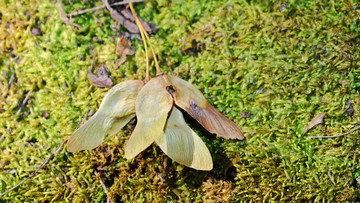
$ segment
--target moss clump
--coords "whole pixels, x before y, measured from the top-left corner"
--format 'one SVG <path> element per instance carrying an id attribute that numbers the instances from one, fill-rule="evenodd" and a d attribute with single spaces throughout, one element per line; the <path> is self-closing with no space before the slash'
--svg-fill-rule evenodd
<path id="1" fill-rule="evenodd" d="M 360 28 L 359 24 L 360 4 L 356 1 L 268 1 L 176 1 L 172 2 L 159 0 L 135 5 L 140 17 L 159 26 L 160 30 L 152 39 L 163 70 L 186 79 L 202 90 L 216 108 L 238 123 L 246 134 L 246 141 L 223 140 L 199 130 L 213 156 L 214 168 L 211 172 L 196 171 L 174 163 L 164 155 L 158 147 L 154 145 L 130 162 L 124 158 L 124 145 L 134 127 L 135 120 L 115 136 L 107 137 L 105 143 L 95 150 L 71 154 L 64 150 L 36 176 L 3 197 L 3 201 L 60 201 L 75 202 L 106 201 L 107 196 L 98 180 L 103 180 L 113 201 L 163 201 L 167 200 L 220 201 L 360 201 L 359 182 L 355 179 L 360 177 L 359 156 L 359 132 L 332 139 L 308 139 L 309 135 L 338 134 L 348 131 L 358 123 L 359 116 L 360 60 L 359 39 Z M 107 89 L 95 88 L 85 76 L 91 63 L 93 49 L 99 52 L 97 63 L 106 63 L 115 82 L 132 79 L 141 79 L 145 72 L 145 54 L 139 41 L 132 40 L 137 53 L 118 69 L 114 68 L 117 57 L 115 53 L 116 38 L 110 24 L 116 24 L 105 10 L 72 18 L 83 30 L 75 30 L 60 20 L 57 6 L 53 1 L 25 2 L 12 0 L 0 2 L 0 76 L 0 193 L 12 187 L 36 169 L 64 139 L 68 138 L 79 123 L 97 109 Z M 75 1 L 69 2 L 63 1 L 67 14 L 76 8 L 90 8 L 101 3 L 97 1 Z M 303 131 L 309 122 L 320 111 L 327 115 L 323 124 L 302 135 Z M 344 113 L 348 99 L 353 99 L 355 114 L 351 117 Z M 20 113 L 16 114 L 28 92 L 32 91 L 26 106 Z M 241 159 L 226 171 L 226 167 L 238 154 Z M 42 36 L 31 35 L 32 28 L 40 28 Z M 241 118 L 241 113 L 251 111 L 250 118 Z M 106 24 L 99 25 L 93 15 Z"/>

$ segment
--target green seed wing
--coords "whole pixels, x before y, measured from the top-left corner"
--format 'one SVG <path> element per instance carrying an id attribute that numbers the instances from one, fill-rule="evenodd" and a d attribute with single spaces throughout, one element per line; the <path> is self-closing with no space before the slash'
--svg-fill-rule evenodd
<path id="1" fill-rule="evenodd" d="M 125 155 L 127 159 L 131 159 L 144 150 L 154 142 L 158 136 L 162 134 L 165 126 L 168 115 L 173 105 L 173 101 L 172 97 L 166 90 L 166 83 L 162 77 L 157 77 L 149 81 L 142 89 L 137 97 L 135 106 L 137 118 L 137 123 L 135 128 L 125 148 Z"/>
<path id="2" fill-rule="evenodd" d="M 70 152 L 74 152 L 84 150 L 89 150 L 94 148 L 100 145 L 103 141 L 106 133 L 113 134 L 117 133 L 120 129 L 126 125 L 135 115 L 135 105 L 136 97 L 138 93 L 143 86 L 143 82 L 138 80 L 134 80 L 130 81 L 126 81 L 118 84 L 111 89 L 104 98 L 98 110 L 93 117 L 89 119 L 86 123 L 76 130 L 70 138 L 67 145 L 67 150 Z"/>
<path id="3" fill-rule="evenodd" d="M 213 168 L 213 164 L 211 155 L 208 149 L 204 143 L 198 135 L 186 124 L 182 114 L 180 110 L 175 107 L 173 107 L 165 127 L 165 132 L 160 136 L 156 140 L 156 142 L 165 154 L 175 161 L 186 166 L 199 170 L 210 170 Z"/>

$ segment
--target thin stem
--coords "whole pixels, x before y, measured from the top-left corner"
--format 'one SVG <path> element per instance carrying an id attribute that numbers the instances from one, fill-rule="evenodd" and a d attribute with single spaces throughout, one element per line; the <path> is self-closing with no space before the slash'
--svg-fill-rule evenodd
<path id="1" fill-rule="evenodd" d="M 147 42 L 148 42 L 151 49 L 152 53 L 155 63 L 157 75 L 161 74 L 162 72 L 158 63 L 156 55 L 154 51 L 149 37 L 147 33 L 142 24 L 137 16 L 137 15 L 133 7 L 131 1 L 129 4 L 131 10 L 133 14 L 137 25 L 138 25 L 138 26 L 141 34 L 143 32 L 145 34 Z"/>
<path id="2" fill-rule="evenodd" d="M 357 127 L 353 129 L 348 132 L 338 135 L 328 136 L 310 136 L 307 138 L 334 138 L 343 136 L 351 133 L 359 129 L 360 127 L 359 125 L 358 127 Z"/>
<path id="3" fill-rule="evenodd" d="M 79 11 L 69 14 L 67 15 L 70 16 L 74 16 L 83 14 L 94 11 L 105 8 L 107 7 L 104 5 L 101 6 L 99 6 L 88 9 L 86 9 Z M 115 7 L 113 6 L 125 5 L 123 4 L 127 4 L 131 1 L 123 1 L 121 2 L 117 2 L 110 5 L 110 4 L 108 5 Z M 137 3 L 147 1 L 145 0 L 132 0 L 133 3 Z"/>
<path id="4" fill-rule="evenodd" d="M 149 71 L 149 63 L 148 50 L 144 34 L 144 31 L 146 35 L 146 31 L 140 28 L 138 23 L 136 20 L 137 25 L 138 25 L 141 36 L 143 40 L 143 43 L 145 47 L 146 59 L 146 73 L 145 80 L 148 81 L 150 80 Z M 130 0 L 129 5 L 132 12 L 135 17 L 135 21 L 137 18 L 136 19 L 136 14 L 135 12 L 132 4 Z M 151 44 L 150 45 L 151 47 Z"/>
<path id="5" fill-rule="evenodd" d="M 35 176 L 39 171 L 41 169 L 52 159 L 56 156 L 58 152 L 62 149 L 64 145 L 69 139 L 67 139 L 56 149 L 54 153 L 53 153 L 40 165 L 36 171 L 32 173 L 27 177 L 19 183 L 11 188 L 7 190 L 1 194 L 0 193 L 0 197 L 4 196 L 4 195 L 13 190 L 17 188 L 26 181 L 31 178 Z"/>

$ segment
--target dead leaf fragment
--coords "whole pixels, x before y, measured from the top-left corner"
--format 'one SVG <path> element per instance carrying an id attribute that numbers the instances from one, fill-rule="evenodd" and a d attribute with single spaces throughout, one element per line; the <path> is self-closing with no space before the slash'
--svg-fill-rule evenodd
<path id="1" fill-rule="evenodd" d="M 352 99 L 349 99 L 346 104 L 347 104 L 347 107 L 343 113 L 344 114 L 345 112 L 348 116 L 352 117 L 354 113 L 354 110 L 353 105 L 354 107 Z"/>
<path id="2" fill-rule="evenodd" d="M 116 68 L 120 66 L 120 65 L 126 61 L 126 56 L 129 55 L 133 55 L 135 53 L 133 49 L 126 38 L 124 37 L 120 37 L 117 43 L 116 54 L 120 56 L 116 63 Z"/>
<path id="3" fill-rule="evenodd" d="M 109 71 L 105 64 L 103 64 L 98 70 L 96 75 L 95 76 L 92 72 L 93 67 L 88 71 L 87 75 L 90 81 L 91 80 L 93 84 L 94 85 L 98 87 L 109 87 L 113 86 L 113 82 L 110 77 L 109 75 Z"/>
<path id="4" fill-rule="evenodd" d="M 309 130 L 317 125 L 322 123 L 325 116 L 325 114 L 323 113 L 319 113 L 315 116 L 314 120 L 313 118 L 312 120 L 305 130 L 303 134 L 303 135 L 309 131 Z"/>

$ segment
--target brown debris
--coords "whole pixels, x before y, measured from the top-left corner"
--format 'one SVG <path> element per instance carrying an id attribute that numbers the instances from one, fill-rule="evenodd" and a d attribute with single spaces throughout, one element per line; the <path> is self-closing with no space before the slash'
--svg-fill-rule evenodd
<path id="1" fill-rule="evenodd" d="M 90 70 L 88 71 L 87 76 L 92 82 L 93 84 L 94 85 L 98 87 L 111 87 L 113 84 L 113 82 L 110 77 L 109 71 L 105 64 L 102 65 L 98 70 L 95 76 L 92 72 L 94 68 L 94 64 L 97 52 L 96 54 L 95 52 L 94 57 L 91 66 Z"/>
<path id="2" fill-rule="evenodd" d="M 120 37 L 117 43 L 116 54 L 120 56 L 116 63 L 116 68 L 120 66 L 120 65 L 126 61 L 126 56 L 129 55 L 133 55 L 135 53 L 133 49 L 126 38 L 124 37 Z"/>
<path id="3" fill-rule="evenodd" d="M 42 36 L 42 32 L 40 28 L 36 27 L 34 27 L 33 29 L 32 27 L 31 33 L 35 36 Z"/>
<path id="4" fill-rule="evenodd" d="M 245 112 L 241 112 L 241 118 L 248 118 L 253 114 L 249 111 Z"/>
<path id="5" fill-rule="evenodd" d="M 312 120 L 305 130 L 303 134 L 303 135 L 309 131 L 309 130 L 317 125 L 322 123 L 325 116 L 325 114 L 320 112 L 321 113 L 318 113 L 316 117 L 313 119 Z"/>
<path id="6" fill-rule="evenodd" d="M 344 114 L 345 112 L 348 116 L 353 117 L 354 112 L 353 103 L 352 99 L 349 99 L 346 104 L 347 104 L 347 107 L 343 113 Z"/>
<path id="7" fill-rule="evenodd" d="M 138 37 L 140 37 L 138 35 L 140 32 L 135 22 L 135 18 L 132 14 L 127 8 L 123 8 L 120 12 L 120 13 L 116 10 L 112 8 L 111 7 L 108 1 L 109 0 L 103 0 L 103 2 L 108 10 L 109 10 L 111 17 L 122 25 L 130 32 Z M 157 32 L 159 28 L 156 26 L 150 23 L 148 23 L 143 20 L 139 18 L 144 27 L 147 32 L 155 33 Z"/>
<path id="8" fill-rule="evenodd" d="M 146 32 L 151 33 L 156 33 L 159 29 L 159 27 L 151 23 L 149 23 L 143 20 L 142 18 L 138 17 Z M 129 9 L 125 8 L 126 9 L 121 10 L 121 14 L 123 14 L 123 16 L 127 18 L 131 21 L 135 23 L 135 18 Z"/>
<path id="9" fill-rule="evenodd" d="M 92 72 L 93 69 L 91 68 L 88 72 L 87 77 L 88 75 L 89 80 L 91 80 L 93 84 L 94 85 L 98 87 L 109 87 L 113 86 L 113 82 L 110 77 L 109 71 L 106 65 L 104 63 L 98 70 L 95 76 Z"/>

